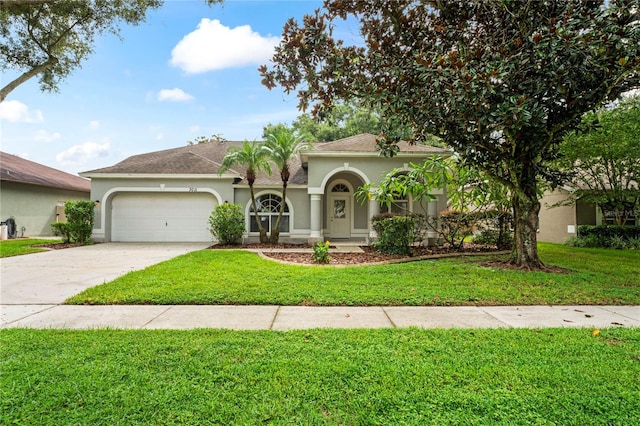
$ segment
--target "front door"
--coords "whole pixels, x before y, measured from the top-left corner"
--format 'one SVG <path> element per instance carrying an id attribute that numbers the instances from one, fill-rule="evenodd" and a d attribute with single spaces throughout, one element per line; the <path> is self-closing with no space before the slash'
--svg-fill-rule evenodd
<path id="1" fill-rule="evenodd" d="M 350 238 L 351 223 L 350 218 L 350 194 L 342 194 L 340 195 L 332 195 L 330 198 L 328 215 L 330 222 L 330 232 L 331 238 Z"/>

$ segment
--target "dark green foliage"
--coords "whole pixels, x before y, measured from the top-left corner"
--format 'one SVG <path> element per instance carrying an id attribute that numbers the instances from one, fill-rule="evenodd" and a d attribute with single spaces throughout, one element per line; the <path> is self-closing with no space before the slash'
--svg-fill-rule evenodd
<path id="1" fill-rule="evenodd" d="M 94 210 L 95 206 L 92 201 L 82 200 L 76 201 L 65 201 L 65 214 L 67 218 L 69 238 L 71 242 L 76 242 L 82 244 L 89 244 L 92 231 L 94 218 Z"/>
<path id="2" fill-rule="evenodd" d="M 590 225 L 580 225 L 578 228 L 578 235 L 582 237 L 586 237 L 590 235 L 594 235 L 600 238 L 612 238 L 617 236 L 628 239 L 635 238 L 635 239 L 640 238 L 640 226 L 630 226 L 608 225 L 600 225 L 596 226 Z"/>
<path id="3" fill-rule="evenodd" d="M 374 228 L 378 235 L 378 241 L 372 243 L 380 252 L 390 254 L 409 254 L 411 250 L 411 245 L 414 240 L 414 231 L 415 223 L 413 217 L 388 214 L 375 215 L 372 219 L 372 223 Z"/>
<path id="4" fill-rule="evenodd" d="M 69 224 L 66 222 L 57 222 L 51 224 L 52 231 L 55 236 L 62 236 L 64 240 L 65 243 L 69 243 L 71 239 Z"/>
<path id="5" fill-rule="evenodd" d="M 223 245 L 230 245 L 237 244 L 241 241 L 242 235 L 245 229 L 245 221 L 241 206 L 237 204 L 224 203 L 216 207 L 209 217 L 210 231 L 215 238 Z"/>
<path id="6" fill-rule="evenodd" d="M 582 225 L 578 227 L 578 234 L 577 238 L 572 238 L 567 241 L 567 244 L 576 247 L 630 249 L 640 249 L 640 226 L 601 225 L 596 226 L 590 225 Z"/>

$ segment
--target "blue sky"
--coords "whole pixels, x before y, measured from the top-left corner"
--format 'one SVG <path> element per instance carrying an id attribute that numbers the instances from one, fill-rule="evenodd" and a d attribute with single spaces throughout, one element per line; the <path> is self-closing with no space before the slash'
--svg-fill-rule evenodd
<path id="1" fill-rule="evenodd" d="M 167 0 L 162 8 L 151 13 L 146 22 L 136 27 L 122 27 L 123 41 L 109 34 L 97 40 L 94 55 L 60 85 L 60 93 L 44 93 L 39 90 L 37 79 L 33 79 L 14 90 L 0 106 L 1 150 L 73 174 L 114 164 L 131 155 L 182 146 L 197 137 L 219 134 L 230 140 L 260 139 L 263 127 L 270 123 L 289 123 L 299 115 L 295 94 L 285 95 L 279 88 L 269 92 L 261 83 L 257 67 L 269 61 L 287 19 L 293 17 L 297 19 L 321 6 L 321 1 L 303 0 L 226 0 L 224 4 L 208 7 L 202 0 Z M 6 73 L 2 78 L 2 85 L 16 77 L 18 73 Z"/>

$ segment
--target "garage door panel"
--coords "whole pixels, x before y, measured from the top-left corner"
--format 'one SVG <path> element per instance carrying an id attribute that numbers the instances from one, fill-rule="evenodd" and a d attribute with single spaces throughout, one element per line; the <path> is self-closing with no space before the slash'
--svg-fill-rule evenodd
<path id="1" fill-rule="evenodd" d="M 112 216 L 111 237 L 112 241 L 135 242 L 202 242 L 211 241 L 208 220 L 210 214 L 217 204 L 215 199 L 211 194 L 203 193 L 194 194 L 174 193 L 163 194 L 147 193 L 125 193 L 114 196 L 112 203 Z"/>

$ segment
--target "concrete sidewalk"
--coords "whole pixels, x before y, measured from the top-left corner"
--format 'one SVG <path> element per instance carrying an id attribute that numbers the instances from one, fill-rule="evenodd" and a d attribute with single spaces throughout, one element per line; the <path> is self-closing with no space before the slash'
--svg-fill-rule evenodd
<path id="1" fill-rule="evenodd" d="M 523 328 L 576 327 L 599 328 L 622 326 L 627 327 L 640 327 L 640 306 L 502 306 L 480 307 L 318 307 L 296 306 L 209 306 L 123 305 L 89 306 L 33 304 L 29 305 L 0 305 L 0 327 L 55 328 L 81 329 L 104 328 L 131 329 L 177 329 L 214 328 L 244 330 L 283 330 L 325 328 L 394 328 L 405 327 L 438 328 Z"/>

